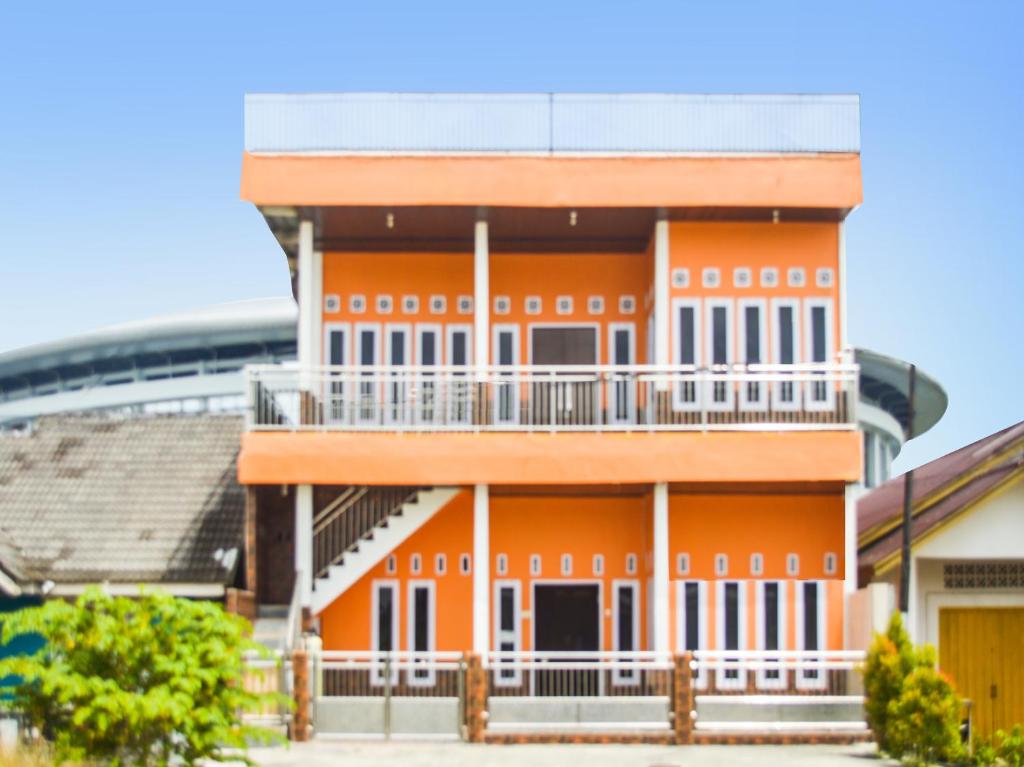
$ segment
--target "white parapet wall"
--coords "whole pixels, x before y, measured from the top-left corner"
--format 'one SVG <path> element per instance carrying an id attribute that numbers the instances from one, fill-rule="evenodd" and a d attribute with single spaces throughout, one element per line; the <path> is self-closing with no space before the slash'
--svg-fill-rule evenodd
<path id="1" fill-rule="evenodd" d="M 867 650 L 875 633 L 885 631 L 891 615 L 895 608 L 895 589 L 891 584 L 878 582 L 871 584 L 850 594 L 847 603 L 848 622 L 847 627 L 846 648 L 850 650 Z"/>

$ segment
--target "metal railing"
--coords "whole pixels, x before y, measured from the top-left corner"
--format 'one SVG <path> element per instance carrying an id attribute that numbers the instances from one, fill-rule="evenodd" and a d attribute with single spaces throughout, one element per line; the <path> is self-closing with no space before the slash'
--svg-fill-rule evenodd
<path id="1" fill-rule="evenodd" d="M 318 680 L 317 697 L 415 697 L 419 698 L 462 697 L 464 664 L 462 654 L 455 652 L 425 652 L 321 651 L 318 660 Z"/>
<path id="2" fill-rule="evenodd" d="M 790 365 L 731 365 L 702 368 L 690 366 L 529 366 L 476 368 L 469 366 L 331 366 L 303 369 L 285 366 L 247 366 L 249 404 L 247 427 L 252 430 L 421 431 L 682 431 L 829 430 L 854 428 L 859 366 L 851 363 Z"/>
<path id="3" fill-rule="evenodd" d="M 287 697 L 291 695 L 291 663 L 289 654 L 275 653 L 268 658 L 252 653 L 247 653 L 243 659 L 244 669 L 242 683 L 246 691 L 259 694 L 276 693 Z M 259 710 L 246 712 L 244 718 L 254 721 L 277 723 L 288 722 L 291 712 L 284 703 L 272 702 L 263 705 Z"/>
<path id="4" fill-rule="evenodd" d="M 862 651 L 831 650 L 827 651 L 805 651 L 791 650 L 775 651 L 753 650 L 707 650 L 694 652 L 691 664 L 695 688 L 723 695 L 756 693 L 760 694 L 845 695 L 860 689 L 860 679 L 857 670 L 866 657 Z"/>
<path id="5" fill-rule="evenodd" d="M 483 662 L 487 675 L 489 695 L 507 697 L 584 697 L 605 696 L 628 697 L 669 696 L 671 689 L 673 665 L 672 657 L 664 653 L 642 652 L 575 652 L 507 651 L 489 653 Z"/>

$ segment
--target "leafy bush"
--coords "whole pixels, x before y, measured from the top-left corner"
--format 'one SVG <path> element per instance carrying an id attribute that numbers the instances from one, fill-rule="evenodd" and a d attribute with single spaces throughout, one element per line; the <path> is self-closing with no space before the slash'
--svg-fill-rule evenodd
<path id="1" fill-rule="evenodd" d="M 962 756 L 962 746 L 959 733 L 961 701 L 948 677 L 925 660 L 934 653 L 924 652 L 921 658 L 922 663 L 912 670 L 903 683 L 899 697 L 889 702 L 886 738 L 889 753 L 917 764 L 930 764 L 936 761 L 951 762 Z"/>
<path id="2" fill-rule="evenodd" d="M 905 679 L 918 664 L 917 654 L 906 632 L 899 612 L 893 612 L 885 634 L 876 634 L 868 652 L 863 672 L 865 685 L 865 711 L 868 724 L 873 733 L 880 750 L 884 753 L 891 753 L 888 737 L 890 704 L 900 697 Z"/>
<path id="3" fill-rule="evenodd" d="M 0 677 L 12 673 L 21 678 L 6 706 L 19 711 L 53 743 L 56 761 L 88 759 L 116 765 L 165 765 L 172 761 L 191 765 L 202 759 L 224 760 L 224 748 L 244 749 L 249 741 L 266 741 L 277 737 L 268 731 L 242 724 L 241 713 L 280 700 L 280 696 L 257 695 L 246 691 L 243 684 L 243 652 L 259 650 L 248 638 L 251 630 L 245 619 L 225 613 L 219 605 L 142 591 L 137 599 L 113 597 L 91 588 L 73 604 L 58 600 L 4 616 L 0 643 L 32 632 L 43 637 L 46 643 L 34 653 L 0 660 Z"/>
<path id="4" fill-rule="evenodd" d="M 992 740 L 977 739 L 974 748 L 973 764 L 977 767 L 990 767 L 994 765 L 1001 767 L 1024 767 L 1024 732 L 1021 725 L 1015 725 L 1009 733 L 999 729 Z"/>

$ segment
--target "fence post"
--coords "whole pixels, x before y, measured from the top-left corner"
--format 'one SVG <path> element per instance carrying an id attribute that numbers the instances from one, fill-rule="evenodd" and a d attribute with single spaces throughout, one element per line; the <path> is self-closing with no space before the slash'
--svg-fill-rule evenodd
<path id="1" fill-rule="evenodd" d="M 483 742 L 486 716 L 487 684 L 485 670 L 483 669 L 481 656 L 474 653 L 466 656 L 466 718 L 467 740 L 473 743 Z"/>
<path id="2" fill-rule="evenodd" d="M 676 743 L 682 745 L 691 744 L 693 724 L 692 715 L 694 704 L 691 667 L 692 653 L 688 652 L 674 656 L 673 683 L 673 726 Z"/>
<path id="3" fill-rule="evenodd" d="M 292 720 L 291 739 L 298 742 L 303 742 L 309 740 L 310 709 L 309 668 L 307 651 L 303 648 L 294 649 L 292 654 L 293 692 L 296 706 Z"/>
<path id="4" fill-rule="evenodd" d="M 383 733 L 385 740 L 391 740 L 391 718 L 392 696 L 392 661 L 391 652 L 385 653 L 384 664 L 384 686 Z"/>

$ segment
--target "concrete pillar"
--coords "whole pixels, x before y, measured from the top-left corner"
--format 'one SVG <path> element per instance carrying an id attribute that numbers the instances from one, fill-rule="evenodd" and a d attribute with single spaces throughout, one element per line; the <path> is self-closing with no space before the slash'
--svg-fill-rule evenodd
<path id="1" fill-rule="evenodd" d="M 669 653 L 669 532 L 668 487 L 667 483 L 655 483 L 653 494 L 653 593 L 652 597 L 653 615 L 653 625 L 652 649 L 657 652 Z"/>
<path id="2" fill-rule="evenodd" d="M 839 303 L 838 312 L 840 331 L 840 349 L 845 351 L 848 347 L 847 306 L 846 250 L 845 233 L 845 221 L 840 221 L 838 228 L 838 298 Z"/>
<path id="3" fill-rule="evenodd" d="M 676 745 L 686 745 L 692 743 L 693 720 L 691 715 L 694 710 L 694 705 L 691 667 L 692 653 L 687 652 L 680 655 L 674 655 L 673 674 L 674 678 L 673 691 L 673 705 L 672 710 L 675 741 Z"/>
<path id="4" fill-rule="evenodd" d="M 670 349 L 669 267 L 669 226 L 667 218 L 659 218 L 655 225 L 654 260 L 654 337 L 655 365 L 668 366 L 671 362 Z"/>
<path id="5" fill-rule="evenodd" d="M 489 365 L 489 313 L 490 309 L 489 284 L 489 240 L 488 223 L 481 213 L 475 223 L 474 236 L 474 363 L 479 370 Z"/>
<path id="6" fill-rule="evenodd" d="M 324 346 L 322 326 L 323 314 L 323 252 L 314 250 L 312 260 L 312 295 L 311 299 L 312 321 L 310 329 L 310 365 L 315 367 L 323 364 L 323 350 Z"/>
<path id="7" fill-rule="evenodd" d="M 300 593 L 300 603 L 303 608 L 310 608 L 312 599 L 313 563 L 313 486 L 308 484 L 296 485 L 295 500 L 295 532 L 294 536 L 296 576 Z"/>
<path id="8" fill-rule="evenodd" d="M 482 656 L 488 652 L 490 644 L 490 606 L 489 594 L 490 590 L 489 567 L 489 487 L 485 485 L 474 485 L 473 547 L 473 653 Z"/>
<path id="9" fill-rule="evenodd" d="M 313 246 L 314 242 L 314 226 L 312 221 L 304 220 L 299 223 L 297 269 L 297 280 L 299 316 L 297 338 L 299 365 L 305 367 L 313 365 L 313 338 L 316 309 L 314 305 L 315 288 L 316 284 Z"/>
<path id="10" fill-rule="evenodd" d="M 844 503 L 844 590 L 847 595 L 851 594 L 857 590 L 858 581 L 857 506 L 857 484 L 848 482 L 845 486 Z"/>

